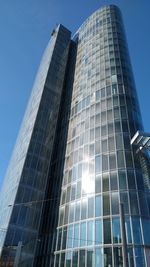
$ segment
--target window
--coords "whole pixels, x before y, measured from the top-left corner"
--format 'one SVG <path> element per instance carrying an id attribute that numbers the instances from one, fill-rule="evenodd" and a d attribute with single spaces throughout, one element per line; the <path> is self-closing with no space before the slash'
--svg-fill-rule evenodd
<path id="1" fill-rule="evenodd" d="M 90 218 L 94 216 L 94 198 L 92 197 L 88 199 L 88 218 Z"/>
<path id="2" fill-rule="evenodd" d="M 119 214 L 119 196 L 117 192 L 115 192 L 111 194 L 111 201 L 112 211 L 112 215 Z"/>
<path id="3" fill-rule="evenodd" d="M 79 230 L 80 232 L 79 224 L 75 224 L 74 227 L 74 231 L 73 242 L 73 246 L 74 248 L 79 246 Z"/>
<path id="4" fill-rule="evenodd" d="M 67 248 L 72 248 L 73 240 L 73 227 L 71 224 L 68 228 L 67 237 Z"/>
<path id="5" fill-rule="evenodd" d="M 78 251 L 74 251 L 73 253 L 73 257 L 72 266 L 74 267 L 78 267 Z"/>
<path id="6" fill-rule="evenodd" d="M 97 217 L 102 216 L 102 196 L 100 195 L 101 196 L 96 196 L 95 201 L 95 216 Z"/>
<path id="7" fill-rule="evenodd" d="M 117 267 L 123 267 L 123 261 L 122 252 L 122 248 L 120 247 L 114 247 L 114 266 Z M 134 265 L 129 265 L 132 266 Z"/>
<path id="8" fill-rule="evenodd" d="M 94 254 L 93 250 L 87 250 L 87 267 L 95 266 L 94 265 Z"/>
<path id="9" fill-rule="evenodd" d="M 126 217 L 125 220 L 125 227 L 126 231 L 127 243 L 132 243 L 131 229 L 130 221 L 130 217 Z"/>
<path id="10" fill-rule="evenodd" d="M 106 194 L 104 194 L 103 197 L 103 215 L 105 216 L 106 215 L 110 215 L 110 198 L 108 193 Z"/>
<path id="11" fill-rule="evenodd" d="M 110 169 L 115 169 L 116 167 L 116 159 L 115 154 L 111 154 L 110 153 L 109 158 Z"/>
<path id="12" fill-rule="evenodd" d="M 141 230 L 140 219 L 138 218 L 132 218 L 132 225 L 133 233 L 134 243 L 137 244 L 142 244 L 142 239 Z"/>
<path id="13" fill-rule="evenodd" d="M 117 176 L 117 172 L 111 172 L 110 175 L 110 182 L 111 190 L 117 190 L 118 188 Z"/>
<path id="14" fill-rule="evenodd" d="M 112 224 L 113 238 L 113 243 L 121 243 L 121 239 L 120 224 L 120 219 L 118 218 L 113 218 L 112 220 Z"/>
<path id="15" fill-rule="evenodd" d="M 80 231 L 80 246 L 86 246 L 87 241 L 86 234 L 86 224 L 84 221 L 82 224 L 81 222 Z"/>
<path id="16" fill-rule="evenodd" d="M 66 255 L 66 267 L 71 267 L 72 253 L 71 252 L 67 252 Z"/>
<path id="17" fill-rule="evenodd" d="M 102 220 L 98 219 L 100 220 L 95 220 L 95 245 L 102 244 L 103 243 L 102 230 Z"/>
<path id="18" fill-rule="evenodd" d="M 96 173 L 97 173 L 101 172 L 102 168 L 100 167 L 102 167 L 101 156 L 96 156 L 95 159 L 95 169 Z"/>
<path id="19" fill-rule="evenodd" d="M 118 175 L 119 177 L 119 185 L 120 189 L 126 189 L 127 188 L 126 177 L 126 172 L 124 171 L 119 171 Z"/>
<path id="20" fill-rule="evenodd" d="M 111 244 L 111 228 L 110 219 L 105 219 L 103 220 L 104 234 L 104 244 Z"/>
<path id="21" fill-rule="evenodd" d="M 95 245 L 94 234 L 94 221 L 88 221 L 87 224 L 87 245 Z"/>

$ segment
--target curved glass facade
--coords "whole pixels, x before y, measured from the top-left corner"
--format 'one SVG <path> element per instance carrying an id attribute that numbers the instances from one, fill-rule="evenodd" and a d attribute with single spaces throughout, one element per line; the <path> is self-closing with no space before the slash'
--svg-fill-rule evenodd
<path id="1" fill-rule="evenodd" d="M 150 196 L 149 169 L 148 156 L 144 154 L 138 157 L 130 145 L 130 141 L 137 130 L 142 130 L 142 124 L 129 56 L 120 10 L 115 6 L 108 6 L 98 10 L 87 19 L 79 29 L 76 35 L 77 55 L 70 117 L 66 151 L 64 172 L 59 211 L 59 220 L 57 230 L 57 239 L 55 253 L 55 267 L 119 267 L 123 266 L 122 236 L 121 232 L 119 203 L 124 203 L 125 223 L 127 242 L 129 267 L 148 267 L 150 263 Z"/>

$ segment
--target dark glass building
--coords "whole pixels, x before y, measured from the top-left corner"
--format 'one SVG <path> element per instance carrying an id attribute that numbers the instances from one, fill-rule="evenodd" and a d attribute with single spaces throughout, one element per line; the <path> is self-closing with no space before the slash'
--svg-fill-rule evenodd
<path id="1" fill-rule="evenodd" d="M 149 158 L 146 152 L 136 154 L 136 148 L 130 146 L 130 141 L 137 130 L 143 130 L 136 92 L 120 10 L 114 4 L 102 8 L 93 13 L 82 25 L 71 40 L 71 32 L 61 25 L 52 32 L 52 36 L 43 58 L 42 62 L 31 96 L 14 152 L 5 179 L 1 195 L 0 238 L 1 255 L 0 266 L 12 267 L 15 260 L 18 259 L 16 266 L 25 267 L 125 267 L 123 257 L 125 250 L 123 244 L 123 233 L 121 229 L 120 203 L 123 203 L 125 220 L 124 225 L 126 236 L 127 267 L 150 267 L 150 173 Z M 23 242 L 19 253 L 18 243 Z"/>

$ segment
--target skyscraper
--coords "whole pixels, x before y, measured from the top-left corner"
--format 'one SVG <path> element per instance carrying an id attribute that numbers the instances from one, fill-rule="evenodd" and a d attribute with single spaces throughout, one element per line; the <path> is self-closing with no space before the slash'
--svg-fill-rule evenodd
<path id="1" fill-rule="evenodd" d="M 61 25 L 52 32 L 52 36 L 43 58 L 42 63 L 31 96 L 15 149 L 6 176 L 1 196 L 1 219 L 0 223 L 1 239 L 1 266 L 12 266 L 17 254 L 19 257 L 19 266 L 29 267 L 33 266 L 70 267 L 123 267 L 123 257 L 125 249 L 127 250 L 127 267 L 150 267 L 150 173 L 149 158 L 146 152 L 137 154 L 135 148 L 130 146 L 130 141 L 137 130 L 143 130 L 136 92 L 120 10 L 114 4 L 99 9 L 83 23 L 72 39 L 70 31 Z M 126 235 L 126 247 L 123 246 L 123 234 L 120 223 L 124 224 Z M 121 220 L 120 204 L 123 202 L 125 221 Z M 18 245 L 19 241 L 23 242 L 18 255 Z"/>

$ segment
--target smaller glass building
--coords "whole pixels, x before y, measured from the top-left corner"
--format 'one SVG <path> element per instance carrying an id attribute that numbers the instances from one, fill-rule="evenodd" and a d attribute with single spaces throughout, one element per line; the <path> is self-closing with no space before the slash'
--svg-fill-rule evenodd
<path id="1" fill-rule="evenodd" d="M 50 165 L 56 131 L 59 110 L 65 73 L 70 43 L 70 32 L 60 24 L 53 32 L 49 43 L 44 54 L 30 98 L 20 131 L 4 182 L 1 194 L 0 203 L 0 266 L 13 267 L 18 242 L 22 240 L 23 247 L 27 244 L 28 248 L 25 254 L 26 262 L 25 266 L 32 266 L 34 257 L 35 249 L 38 238 L 38 234 L 43 207 L 43 203 L 41 200 L 45 199 L 45 193 L 47 184 L 49 167 Z M 32 202 L 34 205 L 27 205 L 22 203 Z"/>

